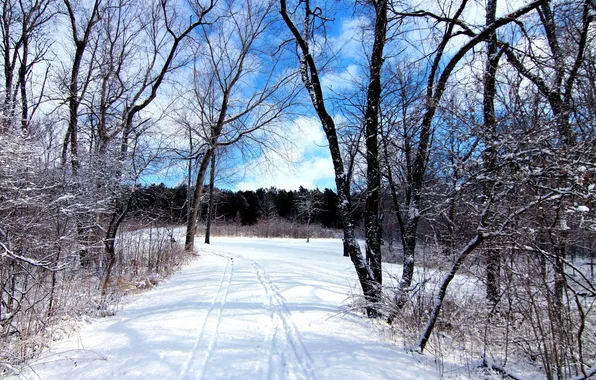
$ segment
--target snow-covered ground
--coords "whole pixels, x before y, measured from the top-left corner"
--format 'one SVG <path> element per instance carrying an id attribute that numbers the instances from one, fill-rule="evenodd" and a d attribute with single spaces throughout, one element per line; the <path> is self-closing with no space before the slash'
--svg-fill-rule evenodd
<path id="1" fill-rule="evenodd" d="M 409 354 L 380 338 L 377 330 L 357 314 L 341 312 L 341 305 L 347 303 L 356 284 L 354 270 L 349 259 L 342 256 L 341 240 L 313 240 L 308 244 L 301 240 L 276 239 L 214 238 L 210 246 L 199 246 L 200 257 L 153 290 L 135 297 L 114 316 L 97 320 L 83 327 L 69 339 L 57 342 L 39 359 L 33 362 L 21 378 L 62 379 L 343 379 L 430 379 L 438 377 L 434 368 L 415 354 Z"/>

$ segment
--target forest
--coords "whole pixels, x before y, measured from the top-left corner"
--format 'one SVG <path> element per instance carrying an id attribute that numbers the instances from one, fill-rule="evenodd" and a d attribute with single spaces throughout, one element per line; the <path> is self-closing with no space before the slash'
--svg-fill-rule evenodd
<path id="1" fill-rule="evenodd" d="M 125 284 L 170 273 L 192 257 L 203 224 L 214 224 L 213 233 L 231 233 L 216 226 L 287 225 L 274 235 L 299 238 L 340 236 L 343 240 L 343 254 L 351 260 L 362 295 L 354 302 L 366 317 L 382 321 L 414 351 L 439 356 L 444 348 L 468 350 L 487 368 L 516 379 L 510 365 L 524 363 L 548 379 L 587 378 L 596 374 L 594 251 L 596 228 L 596 4 L 591 0 L 388 1 L 246 0 L 4 0 L 0 5 L 0 264 L 0 368 L 7 370 L 39 354 L 47 344 L 49 327 L 56 321 L 88 315 L 109 315 Z M 322 190 L 291 189 L 223 190 L 225 182 L 251 168 L 309 159 L 296 149 L 307 134 L 296 127 L 307 123 L 323 134 L 335 188 Z M 462 301 L 448 291 L 455 277 L 463 274 L 477 281 L 482 297 Z M 388 249 L 404 269 L 396 285 L 389 285 L 382 267 Z M 440 283 L 433 291 L 418 271 L 432 267 L 440 272 Z M 158 184 L 167 172 L 179 178 L 173 187 Z M 185 236 L 173 236 L 182 224 Z"/>
<path id="2" fill-rule="evenodd" d="M 202 220 L 206 220 L 209 212 L 209 199 L 213 195 L 214 203 L 212 219 L 225 224 L 254 225 L 266 219 L 284 219 L 291 222 L 316 224 L 328 229 L 339 229 L 342 225 L 338 213 L 337 196 L 331 189 L 317 190 L 310 190 L 300 187 L 297 191 L 272 188 L 252 190 L 236 191 L 215 188 L 213 194 L 204 197 L 199 215 Z M 179 225 L 184 223 L 186 219 L 186 205 L 189 193 L 184 185 L 169 189 L 162 183 L 139 188 L 135 193 L 130 211 L 137 220 L 149 220 L 167 225 Z"/>

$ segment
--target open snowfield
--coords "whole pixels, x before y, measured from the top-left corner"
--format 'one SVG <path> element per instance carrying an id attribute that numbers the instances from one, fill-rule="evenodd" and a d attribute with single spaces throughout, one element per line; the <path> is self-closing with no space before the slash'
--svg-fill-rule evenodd
<path id="1" fill-rule="evenodd" d="M 439 377 L 430 364 L 419 362 L 420 358 L 384 341 L 368 321 L 353 313 L 341 313 L 341 305 L 346 304 L 357 283 L 351 261 L 343 256 L 341 240 L 313 240 L 307 245 L 303 240 L 215 238 L 210 246 L 198 245 L 200 257 L 150 292 L 135 296 L 114 316 L 97 320 L 83 327 L 69 339 L 58 342 L 39 359 L 31 363 L 31 368 L 20 378 L 43 379 L 337 379 L 430 379 Z"/>

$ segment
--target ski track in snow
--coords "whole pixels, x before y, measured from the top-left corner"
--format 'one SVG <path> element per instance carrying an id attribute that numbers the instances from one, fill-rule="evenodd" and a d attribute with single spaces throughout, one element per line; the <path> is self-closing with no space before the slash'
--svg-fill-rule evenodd
<path id="1" fill-rule="evenodd" d="M 190 370 L 196 358 L 198 349 L 204 334 L 206 326 L 222 292 L 222 288 L 225 288 L 223 295 L 219 304 L 216 320 L 216 324 L 212 334 L 198 374 L 198 379 L 203 379 L 208 363 L 210 357 L 215 347 L 218 336 L 219 327 L 221 323 L 222 315 L 233 276 L 234 266 L 233 258 L 222 256 L 227 258 L 227 262 L 221 277 L 217 291 L 209 307 L 206 315 L 201 326 L 197 331 L 195 342 L 186 362 L 184 365 L 179 378 L 183 380 L 187 379 Z"/>
<path id="2" fill-rule="evenodd" d="M 279 289 L 271 280 L 267 272 L 255 261 L 242 255 L 226 253 L 212 250 L 207 251 L 212 254 L 230 259 L 234 257 L 248 262 L 254 269 L 256 278 L 263 290 L 264 294 L 263 305 L 271 320 L 265 339 L 265 344 L 268 349 L 266 379 L 287 379 L 284 368 L 288 367 L 291 375 L 297 376 L 302 379 L 316 379 L 313 368 L 313 361 L 302 339 L 301 334 L 292 320 L 292 316 Z M 291 358 L 287 358 L 286 350 L 289 346 Z M 283 337 L 278 337 L 281 329 Z"/>
<path id="3" fill-rule="evenodd" d="M 302 378 L 311 379 L 315 378 L 314 372 L 312 366 L 312 359 L 302 340 L 301 335 L 292 320 L 292 317 L 283 297 L 279 292 L 276 286 L 272 283 L 267 274 L 256 262 L 249 260 L 256 270 L 256 275 L 259 282 L 263 288 L 268 303 L 267 307 L 270 313 L 270 317 L 274 323 L 272 325 L 274 329 L 269 346 L 269 363 L 274 363 L 279 365 L 279 360 L 274 359 L 278 348 L 277 338 L 280 325 L 284 332 L 284 337 L 287 344 L 291 347 L 291 352 L 296 360 L 291 362 L 298 365 L 297 372 Z M 270 380 L 272 375 L 278 373 L 282 373 L 283 368 L 277 370 L 274 365 L 268 372 Z M 282 367 L 286 364 L 285 353 L 283 350 L 280 354 Z"/>
<path id="4" fill-rule="evenodd" d="M 300 333 L 293 322 L 292 317 L 283 297 L 280 293 L 278 288 L 272 283 L 266 271 L 255 261 L 238 255 L 238 257 L 248 261 L 255 269 L 257 279 L 264 291 L 265 301 L 265 307 L 268 311 L 273 323 L 272 324 L 273 334 L 268 334 L 269 343 L 268 362 L 269 363 L 268 378 L 270 380 L 275 373 L 283 374 L 283 368 L 287 363 L 285 359 L 285 352 L 279 353 L 281 360 L 279 360 L 275 357 L 278 346 L 277 338 L 279 329 L 283 329 L 285 341 L 291 347 L 291 352 L 296 360 L 291 362 L 297 365 L 297 373 L 301 375 L 301 378 L 314 379 L 313 362 L 311 357 L 302 340 Z M 275 368 L 281 365 L 282 368 Z"/>

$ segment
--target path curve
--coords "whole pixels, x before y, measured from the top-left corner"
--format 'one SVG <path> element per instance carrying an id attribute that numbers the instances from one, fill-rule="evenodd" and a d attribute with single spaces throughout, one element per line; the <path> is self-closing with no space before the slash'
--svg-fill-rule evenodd
<path id="1" fill-rule="evenodd" d="M 341 240 L 312 240 L 308 245 L 303 241 L 279 239 L 230 239 L 214 238 L 210 246 L 198 245 L 200 257 L 151 291 L 135 296 L 113 317 L 99 319 L 83 327 L 69 339 L 57 342 L 39 359 L 32 362 L 21 378 L 32 379 L 104 380 L 109 379 L 266 379 L 270 380 L 358 378 L 375 379 L 428 379 L 439 378 L 431 365 L 419 362 L 421 357 L 405 353 L 402 349 L 384 341 L 366 319 L 356 313 L 341 312 L 342 305 L 349 301 L 357 283 L 351 263 L 343 257 Z"/>

